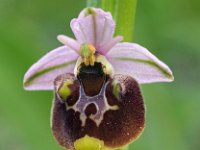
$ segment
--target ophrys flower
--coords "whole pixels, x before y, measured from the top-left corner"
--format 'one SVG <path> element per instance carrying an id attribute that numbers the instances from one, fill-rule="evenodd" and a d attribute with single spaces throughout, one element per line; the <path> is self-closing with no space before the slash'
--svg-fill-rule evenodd
<path id="1" fill-rule="evenodd" d="M 145 111 L 142 97 L 138 83 L 165 82 L 173 81 L 173 76 L 170 68 L 152 54 L 146 48 L 134 43 L 120 42 L 124 38 L 120 36 L 113 37 L 115 29 L 115 24 L 110 13 L 105 12 L 101 9 L 91 8 L 87 8 L 82 11 L 77 18 L 71 21 L 71 27 L 76 39 L 75 40 L 64 35 L 59 35 L 57 39 L 65 45 L 48 53 L 31 67 L 24 76 L 24 87 L 28 90 L 54 90 L 55 94 L 55 98 L 52 113 L 52 129 L 55 137 L 62 146 L 71 149 L 80 149 L 88 146 L 93 149 L 98 146 L 101 149 L 111 148 L 112 149 L 121 147 L 135 140 L 143 131 L 145 119 Z M 83 145 L 88 142 L 94 143 L 89 145 Z"/>

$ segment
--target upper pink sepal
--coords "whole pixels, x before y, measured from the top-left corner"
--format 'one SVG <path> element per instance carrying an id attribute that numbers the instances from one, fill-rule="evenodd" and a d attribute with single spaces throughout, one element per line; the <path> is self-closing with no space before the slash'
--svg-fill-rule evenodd
<path id="1" fill-rule="evenodd" d="M 71 28 L 77 40 L 80 44 L 86 43 L 94 45 L 100 54 L 104 54 L 108 51 L 115 45 L 123 39 L 121 36 L 114 38 L 113 36 L 115 29 L 115 23 L 110 12 L 106 12 L 101 9 L 97 8 L 86 8 L 79 14 L 78 18 L 72 19 L 71 24 L 70 22 Z M 109 45 L 106 48 L 105 45 Z"/>

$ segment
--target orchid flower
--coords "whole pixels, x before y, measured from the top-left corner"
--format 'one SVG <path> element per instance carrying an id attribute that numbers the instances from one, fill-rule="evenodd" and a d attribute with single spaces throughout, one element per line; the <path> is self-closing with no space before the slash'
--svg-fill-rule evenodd
<path id="1" fill-rule="evenodd" d="M 132 142 L 139 137 L 143 130 L 145 125 L 145 112 L 143 100 L 140 90 L 139 84 L 157 82 L 168 82 L 173 81 L 173 76 L 171 71 L 168 66 L 151 53 L 145 48 L 135 43 L 121 42 L 124 38 L 120 36 L 113 37 L 115 30 L 115 23 L 110 13 L 97 8 L 86 8 L 79 14 L 78 18 L 72 19 L 70 25 L 76 39 L 63 35 L 59 35 L 58 40 L 65 46 L 61 46 L 49 52 L 31 67 L 26 73 L 24 77 L 24 88 L 27 90 L 54 90 L 55 96 L 52 112 L 52 123 L 51 125 L 53 133 L 60 145 L 70 150 L 95 149 L 103 150 L 120 148 Z"/>

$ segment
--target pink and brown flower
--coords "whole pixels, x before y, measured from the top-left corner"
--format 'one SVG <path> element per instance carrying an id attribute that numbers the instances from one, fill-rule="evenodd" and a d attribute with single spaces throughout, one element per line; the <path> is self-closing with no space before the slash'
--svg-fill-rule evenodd
<path id="1" fill-rule="evenodd" d="M 32 66 L 25 75 L 24 80 L 24 86 L 26 90 L 54 90 L 55 96 L 52 113 L 52 130 L 55 137 L 61 146 L 70 149 L 82 149 L 79 147 L 88 147 L 84 143 L 90 142 L 93 143 L 89 147 L 97 147 L 100 149 L 113 149 L 125 146 L 135 140 L 143 131 L 145 123 L 145 110 L 143 100 L 138 83 L 167 82 L 173 81 L 173 76 L 171 71 L 168 66 L 158 59 L 145 48 L 135 43 L 121 42 L 124 38 L 120 36 L 113 37 L 115 29 L 115 23 L 110 13 L 96 8 L 87 8 L 82 11 L 77 18 L 73 19 L 70 24 L 76 40 L 64 35 L 59 35 L 58 40 L 65 45 L 55 49 L 48 53 Z"/>

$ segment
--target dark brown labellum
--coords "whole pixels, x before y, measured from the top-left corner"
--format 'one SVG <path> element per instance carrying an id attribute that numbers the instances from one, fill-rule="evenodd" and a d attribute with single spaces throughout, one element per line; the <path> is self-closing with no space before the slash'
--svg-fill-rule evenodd
<path id="1" fill-rule="evenodd" d="M 111 148 L 116 148 L 121 147 L 133 141 L 140 135 L 144 128 L 145 118 L 145 112 L 144 105 L 141 93 L 138 84 L 132 77 L 124 75 L 116 75 L 112 78 L 100 73 L 102 72 L 88 73 L 87 69 L 75 77 L 71 74 L 67 74 L 61 75 L 55 79 L 55 98 L 53 107 L 52 118 L 52 130 L 55 137 L 61 146 L 65 147 L 68 149 L 74 149 L 74 142 L 79 139 L 87 135 L 91 137 L 94 137 L 104 142 L 105 146 Z M 57 92 L 67 80 L 74 84 L 69 85 L 69 95 L 64 101 L 62 98 Z"/>

